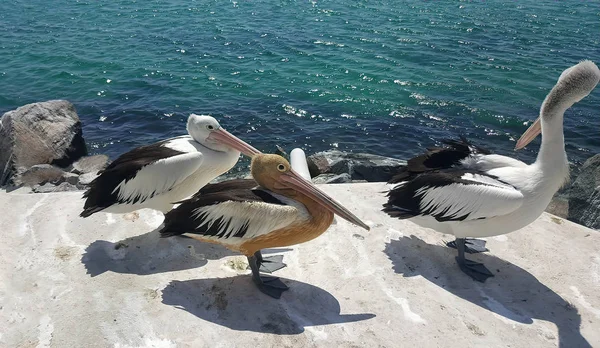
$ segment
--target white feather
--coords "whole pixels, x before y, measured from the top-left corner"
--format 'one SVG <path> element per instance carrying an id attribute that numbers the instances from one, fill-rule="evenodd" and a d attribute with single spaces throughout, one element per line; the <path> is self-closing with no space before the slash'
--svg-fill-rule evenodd
<path id="1" fill-rule="evenodd" d="M 523 196 L 521 192 L 510 186 L 486 176 L 468 173 L 463 176 L 462 179 L 471 181 L 473 183 L 457 183 L 445 186 L 437 187 L 427 186 L 420 189 L 415 193 L 422 195 L 420 206 L 420 211 L 428 211 L 432 215 L 436 216 L 440 215 L 447 218 L 456 218 L 466 216 L 466 220 L 471 220 L 481 218 L 486 218 L 508 214 L 518 209 L 523 203 Z"/>
<path id="2" fill-rule="evenodd" d="M 137 173 L 135 177 L 129 180 L 124 180 L 117 186 L 113 192 L 118 192 L 119 200 L 130 202 L 139 197 L 139 201 L 144 201 L 155 196 L 165 193 L 182 182 L 199 169 L 203 162 L 204 157 L 202 153 L 198 152 L 186 153 L 157 161 L 144 167 Z"/>
<path id="3" fill-rule="evenodd" d="M 310 215 L 304 205 L 296 201 L 273 194 L 287 205 L 282 205 L 259 202 L 245 202 L 229 201 L 209 206 L 199 208 L 194 211 L 194 217 L 198 216 L 202 219 L 202 223 L 196 228 L 210 228 L 218 219 L 222 218 L 223 223 L 221 223 L 220 228 L 217 234 L 224 233 L 221 238 L 214 236 L 203 236 L 204 238 L 217 239 L 223 243 L 232 244 L 241 243 L 246 240 L 254 238 L 291 225 L 300 223 L 310 220 Z M 235 235 L 240 228 L 247 224 L 247 230 L 243 237 L 235 237 Z"/>

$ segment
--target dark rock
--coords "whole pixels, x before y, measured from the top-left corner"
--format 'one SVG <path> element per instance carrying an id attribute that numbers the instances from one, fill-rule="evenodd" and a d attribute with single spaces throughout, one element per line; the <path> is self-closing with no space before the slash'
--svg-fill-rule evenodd
<path id="1" fill-rule="evenodd" d="M 335 150 L 331 150 L 313 154 L 307 158 L 310 174 L 314 177 L 324 174 L 341 174 L 346 173 L 350 174 L 352 180 L 365 180 L 371 182 L 383 182 L 387 181 L 402 167 L 406 165 L 406 161 L 376 155 L 361 153 L 348 153 Z"/>
<path id="2" fill-rule="evenodd" d="M 0 120 L 0 186 L 13 182 L 13 177 L 18 180 L 18 176 L 32 166 L 39 164 L 50 164 L 62 167 L 67 167 L 74 161 L 87 154 L 87 150 L 82 135 L 81 124 L 74 107 L 70 102 L 62 100 L 50 101 L 25 105 L 15 110 L 5 113 Z"/>
<path id="3" fill-rule="evenodd" d="M 105 155 L 95 155 L 93 156 L 89 156 L 83 157 L 77 161 L 73 163 L 71 172 L 79 174 L 90 173 L 95 173 L 106 168 L 108 164 L 109 157 Z"/>
<path id="4" fill-rule="evenodd" d="M 594 229 L 600 229 L 600 154 L 597 154 L 586 161 L 582 167 L 580 173 L 575 181 L 571 186 L 568 204 L 568 216 L 569 220 Z"/>
<path id="5" fill-rule="evenodd" d="M 57 186 L 49 183 L 40 186 L 40 185 L 33 187 L 33 192 L 38 193 L 48 193 L 57 192 L 74 191 L 78 191 L 79 189 L 75 186 L 66 182 L 63 182 Z"/>

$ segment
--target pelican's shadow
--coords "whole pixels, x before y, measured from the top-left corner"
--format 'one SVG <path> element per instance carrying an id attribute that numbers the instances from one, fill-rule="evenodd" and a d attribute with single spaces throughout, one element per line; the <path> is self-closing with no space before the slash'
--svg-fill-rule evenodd
<path id="1" fill-rule="evenodd" d="M 472 259 L 483 263 L 496 275 L 483 284 L 476 282 L 461 272 L 455 261 L 456 251 L 443 245 L 430 245 L 415 236 L 411 236 L 392 241 L 386 245 L 385 252 L 392 262 L 394 271 L 406 277 L 420 275 L 429 281 L 461 298 L 504 317 L 525 324 L 532 324 L 534 318 L 555 323 L 558 330 L 560 347 L 592 347 L 580 333 L 581 318 L 576 308 L 551 289 L 540 282 L 531 274 L 518 266 L 487 253 L 468 256 Z"/>
<path id="2" fill-rule="evenodd" d="M 340 314 L 340 305 L 336 298 L 327 291 L 312 285 L 288 279 L 281 279 L 291 288 L 278 300 L 271 298 L 260 292 L 252 282 L 250 276 L 245 275 L 226 278 L 200 279 L 184 281 L 172 281 L 162 292 L 162 302 L 184 310 L 204 320 L 236 330 L 243 331 L 249 331 L 285 335 L 301 334 L 306 326 L 313 326 L 360 321 L 376 317 L 372 314 Z"/>
<path id="3" fill-rule="evenodd" d="M 111 242 L 103 240 L 98 240 L 92 243 L 86 248 L 81 260 L 89 274 L 93 277 L 108 271 L 119 273 L 146 275 L 165 272 L 184 270 L 201 267 L 207 264 L 208 260 L 216 260 L 227 256 L 238 255 L 219 245 L 201 242 L 191 238 L 180 238 L 176 237 L 166 238 L 160 238 L 159 231 L 156 229 L 148 233 L 124 239 L 118 242 Z"/>

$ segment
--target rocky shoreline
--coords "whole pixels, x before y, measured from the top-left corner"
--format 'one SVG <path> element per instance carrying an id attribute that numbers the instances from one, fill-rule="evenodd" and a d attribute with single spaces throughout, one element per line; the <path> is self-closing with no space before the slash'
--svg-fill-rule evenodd
<path id="1" fill-rule="evenodd" d="M 9 192 L 18 188 L 29 188 L 29 192 L 40 193 L 83 190 L 110 161 L 107 155 L 88 156 L 80 120 L 72 103 L 64 100 L 51 101 L 29 104 L 5 113 L 0 119 L 0 186 Z M 314 183 L 323 184 L 361 182 L 387 182 L 398 169 L 406 165 L 406 161 L 377 155 L 362 153 L 349 153 L 336 150 L 330 150 L 313 154 L 307 157 L 310 172 Z M 588 159 L 582 167 L 580 173 L 570 185 L 558 192 L 546 211 L 561 217 L 594 229 L 600 230 L 600 153 Z"/>

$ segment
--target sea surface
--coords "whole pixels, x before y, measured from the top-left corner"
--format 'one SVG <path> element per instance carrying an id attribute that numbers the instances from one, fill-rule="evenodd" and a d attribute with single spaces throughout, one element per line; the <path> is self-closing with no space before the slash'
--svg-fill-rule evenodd
<path id="1" fill-rule="evenodd" d="M 91 153 L 105 153 L 113 158 L 134 147 L 185 133 L 185 120 L 190 113 L 212 114 L 225 128 L 266 152 L 274 152 L 277 144 L 287 151 L 300 146 L 310 153 L 331 148 L 405 158 L 420 152 L 423 147 L 437 145 L 441 139 L 464 135 L 481 146 L 528 161 L 534 160 L 540 140 L 517 154 L 513 150 L 517 138 L 538 115 L 540 104 L 563 70 L 585 58 L 600 63 L 600 1 L 527 1 L 324 1 L 62 0 L 1 0 L 0 5 L 0 109 L 2 113 L 28 103 L 53 99 L 66 99 L 74 103 L 84 126 L 84 134 Z M 565 136 L 570 160 L 576 165 L 600 150 L 600 87 L 566 113 Z"/>

